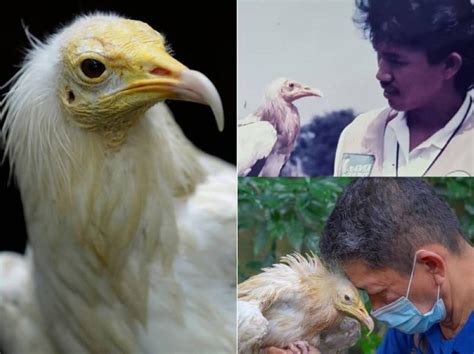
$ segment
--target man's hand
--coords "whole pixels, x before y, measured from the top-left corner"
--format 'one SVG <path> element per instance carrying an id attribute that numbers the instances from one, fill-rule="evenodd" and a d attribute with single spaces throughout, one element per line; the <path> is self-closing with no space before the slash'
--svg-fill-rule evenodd
<path id="1" fill-rule="evenodd" d="M 272 347 L 267 347 L 261 350 L 261 353 L 266 354 L 321 354 L 319 350 L 314 347 L 310 345 L 305 341 L 298 341 L 291 344 L 284 348 Z"/>

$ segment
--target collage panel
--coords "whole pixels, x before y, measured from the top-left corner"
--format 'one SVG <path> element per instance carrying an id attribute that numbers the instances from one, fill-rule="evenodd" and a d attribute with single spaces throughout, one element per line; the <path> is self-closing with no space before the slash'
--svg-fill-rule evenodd
<path id="1" fill-rule="evenodd" d="M 472 269 L 474 263 L 473 178 L 344 178 L 320 177 L 316 178 L 239 178 L 239 185 L 238 344 L 240 353 L 252 353 L 261 350 L 266 353 L 469 353 L 473 350 Z M 465 326 L 453 340 L 443 339 L 452 320 Z"/>
<path id="2" fill-rule="evenodd" d="M 306 0 L 294 1 L 238 0 L 238 95 L 237 102 L 238 128 L 238 176 L 398 176 L 472 176 L 474 172 L 473 100 L 474 56 L 472 1 L 364 0 Z"/>
<path id="3" fill-rule="evenodd" d="M 5 3 L 0 15 L 0 31 L 3 35 L 0 63 L 0 354 L 77 354 L 236 353 L 236 346 L 236 124 L 235 110 L 236 88 L 236 1 L 160 1 L 88 0 L 50 1 Z"/>

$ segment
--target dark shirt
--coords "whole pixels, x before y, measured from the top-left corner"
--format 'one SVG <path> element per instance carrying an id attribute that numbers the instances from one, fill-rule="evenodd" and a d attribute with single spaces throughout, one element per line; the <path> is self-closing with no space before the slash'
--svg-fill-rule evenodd
<path id="1" fill-rule="evenodd" d="M 474 354 L 474 311 L 470 316 L 462 328 L 453 339 L 443 339 L 442 333 L 439 324 L 435 324 L 427 331 L 417 336 L 415 346 L 415 335 L 406 334 L 396 329 L 392 328 L 388 330 L 382 343 L 377 350 L 377 354 L 399 354 L 403 353 L 430 354 Z"/>

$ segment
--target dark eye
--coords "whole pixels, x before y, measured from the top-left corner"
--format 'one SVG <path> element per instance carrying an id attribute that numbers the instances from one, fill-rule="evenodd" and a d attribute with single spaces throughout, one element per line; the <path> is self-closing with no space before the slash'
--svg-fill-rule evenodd
<path id="1" fill-rule="evenodd" d="M 97 78 L 101 76 L 106 69 L 105 65 L 99 61 L 94 59 L 85 59 L 81 64 L 81 69 L 84 74 L 85 75 L 90 78 Z"/>
<path id="2" fill-rule="evenodd" d="M 350 296 L 346 294 L 345 296 L 344 294 L 344 298 L 346 301 L 350 301 Z"/>
<path id="3" fill-rule="evenodd" d="M 289 86 L 291 88 L 295 87 L 294 86 L 294 83 L 289 83 L 288 87 Z"/>

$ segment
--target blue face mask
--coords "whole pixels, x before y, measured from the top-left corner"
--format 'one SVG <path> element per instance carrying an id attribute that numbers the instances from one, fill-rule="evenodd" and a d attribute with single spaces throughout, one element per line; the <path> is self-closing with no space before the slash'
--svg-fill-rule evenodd
<path id="1" fill-rule="evenodd" d="M 415 256 L 406 296 L 403 296 L 391 303 L 380 308 L 375 311 L 371 311 L 371 315 L 378 320 L 386 324 L 390 327 L 396 328 L 407 334 L 422 333 L 426 332 L 430 327 L 444 319 L 446 315 L 446 310 L 443 300 L 439 297 L 440 287 L 438 287 L 437 299 L 431 310 L 424 314 L 423 315 L 408 298 L 409 293 L 415 269 L 417 252 Z"/>

